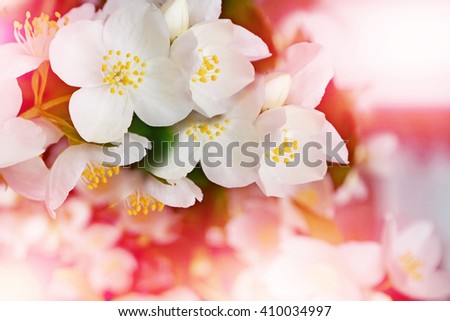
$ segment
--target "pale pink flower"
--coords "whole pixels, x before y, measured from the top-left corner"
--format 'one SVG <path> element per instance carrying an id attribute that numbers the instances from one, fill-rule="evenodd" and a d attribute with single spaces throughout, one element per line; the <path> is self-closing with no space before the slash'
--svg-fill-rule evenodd
<path id="1" fill-rule="evenodd" d="M 123 293 L 129 290 L 133 281 L 133 274 L 136 269 L 138 264 L 134 256 L 124 249 L 118 248 L 114 248 L 107 250 L 100 253 L 94 257 L 88 270 L 88 276 L 90 283 L 95 290 L 101 293 L 108 291 L 119 294 Z"/>
<path id="2" fill-rule="evenodd" d="M 88 3 L 73 9 L 63 17 L 59 13 L 55 13 L 55 19 L 44 13 L 32 19 L 30 12 L 26 12 L 26 19 L 24 23 L 15 22 L 14 27 L 14 35 L 17 42 L 5 44 L 0 46 L 0 69 L 2 70 L 1 79 L 9 79 L 17 78 L 25 74 L 38 68 L 41 63 L 49 60 L 49 49 L 50 45 L 58 31 L 69 23 L 80 20 L 90 20 L 96 18 L 95 6 Z"/>
<path id="3" fill-rule="evenodd" d="M 418 221 L 402 230 L 398 231 L 394 221 L 388 222 L 385 244 L 385 250 L 387 267 L 390 279 L 394 288 L 406 295 L 416 299 L 429 300 L 444 300 L 450 298 L 450 272 L 439 268 L 443 258 L 443 251 L 442 246 L 434 227 L 429 221 Z"/>
<path id="4" fill-rule="evenodd" d="M 238 299 L 251 299 L 255 298 L 269 300 L 358 300 L 365 299 L 370 290 L 380 283 L 385 275 L 381 258 L 381 249 L 376 243 L 366 242 L 359 243 L 353 242 L 343 244 L 339 246 L 332 246 L 325 242 L 305 237 L 295 237 L 282 243 L 280 252 L 265 266 L 253 266 L 238 278 L 234 287 L 234 294 L 239 293 L 243 288 L 247 288 L 245 296 L 239 295 Z"/>

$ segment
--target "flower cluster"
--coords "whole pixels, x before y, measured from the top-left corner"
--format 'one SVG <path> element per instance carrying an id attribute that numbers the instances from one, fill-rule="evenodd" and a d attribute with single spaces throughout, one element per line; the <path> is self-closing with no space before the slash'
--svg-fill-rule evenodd
<path id="1" fill-rule="evenodd" d="M 162 210 L 165 205 L 173 207 L 190 207 L 204 196 L 195 182 L 200 172 L 194 169 L 200 164 L 203 173 L 209 181 L 227 188 L 243 187 L 256 183 L 266 196 L 285 197 L 298 185 L 323 179 L 327 170 L 327 162 L 347 163 L 348 153 L 344 143 L 335 129 L 315 107 L 319 104 L 333 73 L 330 59 L 320 46 L 310 43 L 300 43 L 288 48 L 272 72 L 261 74 L 256 72 L 253 63 L 271 56 L 267 46 L 258 36 L 226 19 L 220 19 L 221 0 L 136 0 L 132 1 L 110 0 L 99 11 L 91 4 L 85 4 L 63 15 L 57 12 L 52 16 L 44 13 L 34 18 L 27 12 L 25 22 L 14 22 L 15 42 L 0 46 L 0 87 L 3 107 L 0 113 L 0 146 L 3 151 L 0 161 L 1 179 L 15 191 L 32 200 L 44 200 L 52 217 L 75 187 L 81 186 L 114 204 L 120 204 L 130 216 Z M 34 94 L 34 104 L 26 107 L 17 80 L 31 87 Z M 56 87 L 66 94 L 53 99 L 47 99 L 58 91 Z M 163 167 L 154 161 L 158 155 L 164 160 Z M 217 150 L 211 163 L 211 147 Z"/>

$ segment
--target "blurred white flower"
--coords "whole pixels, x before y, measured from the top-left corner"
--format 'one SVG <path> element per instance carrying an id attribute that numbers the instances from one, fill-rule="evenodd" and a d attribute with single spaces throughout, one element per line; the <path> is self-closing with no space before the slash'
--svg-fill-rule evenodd
<path id="1" fill-rule="evenodd" d="M 100 293 L 108 291 L 117 294 L 121 294 L 129 290 L 133 281 L 133 274 L 137 267 L 137 262 L 133 255 L 121 248 L 113 248 L 99 253 L 95 256 L 94 256 L 90 266 L 87 272 L 90 283 L 94 289 Z"/>
<path id="2" fill-rule="evenodd" d="M 398 290 L 404 294 L 416 299 L 427 300 L 445 300 L 450 298 L 450 271 L 444 270 L 439 267 L 443 259 L 443 249 L 434 227 L 429 221 L 418 221 L 402 230 L 398 231 L 396 224 L 393 220 L 387 222 L 385 238 L 385 259 L 390 279 L 394 288 Z"/>
<path id="3" fill-rule="evenodd" d="M 238 299 L 246 299 L 285 300 L 289 301 L 300 300 L 359 300 L 368 299 L 367 294 L 370 290 L 381 282 L 384 277 L 384 272 L 381 257 L 381 248 L 376 243 L 366 242 L 358 243 L 354 242 L 346 243 L 336 247 L 315 239 L 303 237 L 297 237 L 285 241 L 281 246 L 281 251 L 266 266 L 255 266 L 244 272 L 236 281 L 234 292 Z"/>
<path id="4" fill-rule="evenodd" d="M 321 113 L 314 110 L 286 106 L 281 108 L 271 109 L 261 114 L 257 119 L 256 124 L 259 140 L 262 144 L 269 134 L 271 146 L 265 146 L 264 151 L 260 161 L 258 185 L 266 196 L 286 197 L 289 186 L 303 184 L 323 179 L 327 170 L 325 143 L 321 136 L 326 124 L 325 116 Z M 309 148 L 307 156 L 304 152 L 303 145 L 314 142 L 317 147 Z"/>

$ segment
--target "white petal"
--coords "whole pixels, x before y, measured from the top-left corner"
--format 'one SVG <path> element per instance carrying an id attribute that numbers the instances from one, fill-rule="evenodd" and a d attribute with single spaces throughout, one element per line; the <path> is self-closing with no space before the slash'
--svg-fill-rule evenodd
<path id="1" fill-rule="evenodd" d="M 63 27 L 65 21 L 67 16 L 69 23 L 73 23 L 77 21 L 84 20 L 94 20 L 96 17 L 96 9 L 94 4 L 92 3 L 85 3 L 80 6 L 72 9 L 60 19 L 58 20 L 58 24 L 60 24 L 60 27 Z"/>
<path id="2" fill-rule="evenodd" d="M 43 161 L 41 157 L 36 157 L 29 160 L 7 168 L 2 170 L 2 175 L 7 183 L 14 191 L 31 200 L 40 201 L 45 199 L 45 189 L 49 173 L 48 169 Z"/>
<path id="3" fill-rule="evenodd" d="M 74 93 L 71 98 L 69 105 L 70 114 L 75 127 L 83 139 L 89 142 L 104 143 L 113 142 L 121 139 L 131 124 L 133 113 L 128 97 L 110 93 L 108 85 L 94 88 L 83 88 Z"/>
<path id="4" fill-rule="evenodd" d="M 242 90 L 236 94 L 229 98 L 222 101 L 222 105 L 225 105 L 224 109 L 228 110 L 226 117 L 230 118 L 241 119 L 245 119 L 253 123 L 259 115 L 264 101 L 264 80 L 262 77 L 258 77 L 257 79 Z"/>
<path id="5" fill-rule="evenodd" d="M 271 54 L 267 45 L 262 39 L 246 29 L 242 27 L 237 25 L 233 25 L 234 33 L 234 40 L 229 48 L 235 50 L 239 52 L 245 56 L 251 61 L 255 61 L 267 58 L 271 56 Z"/>
<path id="6" fill-rule="evenodd" d="M 437 271 L 429 276 L 421 282 L 410 282 L 407 288 L 401 289 L 404 293 L 417 299 L 428 300 L 448 300 L 450 297 L 450 272 L 446 271 Z"/>
<path id="7" fill-rule="evenodd" d="M 31 120 L 44 131 L 46 137 L 46 141 L 44 147 L 44 149 L 58 142 L 64 135 L 60 129 L 59 128 L 48 121 L 42 118 L 36 118 L 36 119 Z"/>
<path id="8" fill-rule="evenodd" d="M 226 46 L 230 44 L 234 39 L 234 27 L 231 21 L 226 19 L 218 20 L 199 24 L 189 29 L 186 33 L 193 32 L 198 42 L 198 47 L 201 49 L 210 46 Z"/>
<path id="9" fill-rule="evenodd" d="M 169 184 L 165 184 L 150 176 L 146 182 L 145 189 L 150 195 L 166 205 L 173 207 L 179 207 L 186 208 L 195 204 L 196 200 L 200 201 L 203 199 L 203 195 L 200 189 L 190 180 L 186 178 L 170 181 Z"/>
<path id="10" fill-rule="evenodd" d="M 226 130 L 222 132 L 221 136 L 203 145 L 204 151 L 202 154 L 202 169 L 210 181 L 224 187 L 231 188 L 243 187 L 251 184 L 255 182 L 257 178 L 258 161 L 260 153 L 259 148 L 248 148 L 245 152 L 247 155 L 250 151 L 254 155 L 250 157 L 243 154 L 243 148 L 245 143 L 252 143 L 256 144 L 257 140 L 256 135 L 256 131 L 252 123 L 246 120 L 232 119 L 229 125 L 226 125 Z M 215 156 L 216 152 L 220 153 L 220 157 L 208 156 L 208 152 Z M 240 144 L 236 147 L 232 149 L 233 145 Z"/>
<path id="11" fill-rule="evenodd" d="M 126 0 L 107 0 L 105 4 L 102 9 L 102 11 L 103 15 L 108 16 L 123 7 L 131 4 L 134 2 L 138 1 L 146 3 L 150 1 L 143 0 L 132 0 L 134 1 Z"/>
<path id="12" fill-rule="evenodd" d="M 293 78 L 292 89 L 287 101 L 290 104 L 299 105 L 306 108 L 315 108 L 320 102 L 325 92 L 326 87 L 334 75 L 333 67 L 330 56 L 326 54 L 320 45 L 307 43 L 302 43 L 291 46 L 286 52 L 286 59 L 287 63 L 284 71 L 290 73 Z"/>
<path id="13" fill-rule="evenodd" d="M 189 7 L 186 0 L 168 0 L 162 7 L 161 9 L 164 14 L 165 19 L 169 28 L 171 42 L 188 29 L 189 25 Z"/>
<path id="14" fill-rule="evenodd" d="M 9 119 L 17 116 L 20 110 L 22 103 L 22 93 L 17 81 L 15 78 L 13 78 L 0 81 L 0 97 L 2 97 L 2 107 L 0 111 L 0 124 L 5 121 Z"/>
<path id="15" fill-rule="evenodd" d="M 266 157 L 262 158 L 261 162 L 260 175 L 263 185 L 269 184 L 272 179 L 274 184 L 283 185 L 289 184 L 294 185 L 307 183 L 323 179 L 327 169 L 325 153 L 325 147 L 315 138 L 320 134 L 325 122 L 325 118 L 323 114 L 314 110 L 302 109 L 288 106 L 283 108 L 273 109 L 265 112 L 257 119 L 256 126 L 260 140 L 263 140 L 267 134 L 270 134 L 270 140 L 278 147 L 283 141 L 284 137 L 298 141 L 299 151 L 295 156 L 299 159 L 288 166 L 282 162 L 275 163 Z M 315 146 L 310 146 L 308 149 L 304 148 L 313 142 Z M 269 151 L 269 150 L 263 152 L 265 156 Z M 269 149 L 272 150 L 275 146 Z"/>
<path id="16" fill-rule="evenodd" d="M 44 146 L 46 137 L 42 129 L 37 126 L 31 121 L 20 118 L 13 118 L 4 122 L 0 127 L 0 150 L 3 151 L 0 160 L 0 168 L 11 166 L 38 156 L 44 152 Z"/>
<path id="17" fill-rule="evenodd" d="M 198 45 L 197 39 L 192 31 L 187 31 L 175 40 L 172 45 L 170 51 L 170 57 L 183 71 L 189 77 L 198 71 L 202 63 L 202 58 L 200 54 L 197 49 Z"/>
<path id="18" fill-rule="evenodd" d="M 187 120 L 177 127 L 177 131 L 174 135 L 179 132 L 179 141 L 185 144 L 185 147 L 176 146 L 170 147 L 166 155 L 164 155 L 164 161 L 162 164 L 158 164 L 151 168 L 150 172 L 156 176 L 169 180 L 175 180 L 186 177 L 196 166 L 200 160 L 201 156 L 201 142 L 195 142 L 198 146 L 194 146 L 189 143 L 190 141 L 186 133 L 188 126 L 182 126 Z"/>
<path id="19" fill-rule="evenodd" d="M 215 66 L 221 71 L 217 74 L 211 75 L 207 75 L 207 82 L 204 83 L 199 80 L 190 82 L 190 87 L 192 94 L 194 100 L 200 108 L 199 111 L 211 117 L 219 113 L 223 113 L 222 107 L 219 103 L 221 99 L 229 98 L 244 88 L 254 80 L 255 72 L 253 67 L 246 57 L 233 51 L 218 47 L 207 47 L 203 52 L 203 56 L 211 56 L 216 55 L 220 63 Z M 211 80 L 212 76 L 217 77 L 216 81 Z M 193 76 L 198 78 L 198 74 Z"/>
<path id="20" fill-rule="evenodd" d="M 148 70 L 147 75 L 137 89 L 130 89 L 131 102 L 138 117 L 147 124 L 153 126 L 170 126 L 186 118 L 193 108 L 194 104 L 191 99 L 188 91 L 187 80 L 181 76 L 181 71 L 169 58 L 162 57 L 148 61 Z"/>
<path id="21" fill-rule="evenodd" d="M 93 87 L 103 84 L 102 66 L 103 60 L 106 50 L 103 45 L 102 34 L 103 27 L 101 22 L 87 21 L 80 21 L 69 25 L 60 30 L 56 35 L 50 46 L 50 61 L 52 69 L 60 78 L 70 86 L 81 87 Z"/>
<path id="22" fill-rule="evenodd" d="M 288 96 L 290 92 L 292 83 L 292 79 L 290 75 L 286 73 L 277 73 L 270 73 L 266 78 L 265 99 L 263 108 L 264 110 L 278 108 L 284 105 Z"/>
<path id="23" fill-rule="evenodd" d="M 57 159 L 51 169 L 46 191 L 46 206 L 53 218 L 55 215 L 55 210 L 61 206 L 68 196 L 70 191 L 75 187 L 81 177 L 83 172 L 86 167 L 87 163 L 90 159 L 90 155 L 94 150 L 101 152 L 101 148 L 97 146 L 90 146 L 85 144 L 83 145 L 71 146 L 64 151 Z"/>
<path id="24" fill-rule="evenodd" d="M 102 163 L 109 166 L 127 166 L 138 162 L 144 158 L 147 154 L 147 150 L 151 149 L 151 142 L 147 138 L 134 134 L 129 134 L 127 133 L 123 139 L 119 142 L 117 146 L 111 147 L 104 147 L 103 150 L 104 158 Z"/>
<path id="25" fill-rule="evenodd" d="M 326 121 L 323 131 L 323 135 L 322 140 L 324 142 L 324 146 L 330 145 L 328 148 L 330 151 L 336 147 L 343 142 L 343 140 L 335 128 L 330 122 Z M 334 159 L 332 155 L 327 155 L 327 161 L 332 162 L 339 163 L 343 165 L 350 163 L 348 162 L 349 153 L 346 145 L 339 150 L 338 154 L 340 159 Z M 332 138 L 327 140 L 327 137 Z"/>
<path id="26" fill-rule="evenodd" d="M 222 0 L 187 0 L 189 5 L 190 15 L 190 24 L 193 25 L 203 22 L 216 20 L 219 18 L 222 8 L 221 9 Z"/>
<path id="27" fill-rule="evenodd" d="M 146 61 L 152 58 L 168 55 L 170 43 L 170 34 L 162 12 L 153 5 L 140 1 L 133 1 L 131 4 L 120 8 L 112 14 L 105 24 L 103 36 L 104 42 L 108 50 L 119 50 L 125 53 L 126 52 L 139 56 L 141 60 Z"/>
<path id="28" fill-rule="evenodd" d="M 401 232 L 394 245 L 394 254 L 397 258 L 402 256 L 409 252 L 416 258 L 424 263 L 423 269 L 427 272 L 431 271 L 437 268 L 441 261 L 442 260 L 443 252 L 442 246 L 436 233 L 435 228 L 431 222 L 427 221 L 418 221 Z"/>
<path id="29" fill-rule="evenodd" d="M 257 119 L 256 126 L 260 137 L 264 137 L 267 133 L 276 132 L 282 128 L 295 130 L 300 132 L 305 136 L 309 136 L 313 137 L 322 133 L 326 120 L 324 114 L 315 110 L 300 108 L 293 106 L 284 106 L 286 107 L 269 110 L 261 114 Z"/>
<path id="30" fill-rule="evenodd" d="M 40 64 L 45 60 L 39 57 L 35 57 L 29 54 L 16 43 L 8 43 L 0 46 L 0 70 L 2 71 L 0 75 L 0 79 L 17 78 L 25 74 L 38 68 Z"/>

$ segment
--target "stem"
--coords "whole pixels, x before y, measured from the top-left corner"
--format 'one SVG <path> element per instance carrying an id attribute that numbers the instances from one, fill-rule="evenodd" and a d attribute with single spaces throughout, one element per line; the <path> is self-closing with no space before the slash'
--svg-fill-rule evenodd
<path id="1" fill-rule="evenodd" d="M 41 105 L 42 103 L 43 98 L 44 94 L 47 84 L 48 75 L 49 67 L 49 63 L 50 62 L 46 61 L 39 66 L 38 70 L 37 70 L 40 76 L 41 82 L 38 94 L 38 101 L 37 105 Z"/>
<path id="2" fill-rule="evenodd" d="M 38 105 L 38 104 L 34 106 L 25 112 L 21 114 L 21 117 L 27 119 L 31 119 L 40 116 L 41 112 L 41 111 L 45 111 L 64 103 L 69 101 L 72 95 L 70 94 L 65 96 L 59 97 L 43 104 L 42 105 Z"/>
<path id="3" fill-rule="evenodd" d="M 52 108 L 69 101 L 72 95 L 73 94 L 70 94 L 65 96 L 59 97 L 43 104 L 40 109 L 44 111 Z"/>

